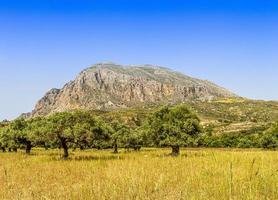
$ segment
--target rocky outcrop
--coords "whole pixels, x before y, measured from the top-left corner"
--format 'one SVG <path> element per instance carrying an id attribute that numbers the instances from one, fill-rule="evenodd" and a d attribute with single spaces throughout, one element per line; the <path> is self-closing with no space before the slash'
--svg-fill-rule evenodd
<path id="1" fill-rule="evenodd" d="M 124 66 L 111 63 L 99 63 L 83 71 L 77 76 L 75 80 L 68 83 L 61 89 L 52 89 L 38 102 L 30 116 L 46 115 L 54 112 L 67 111 L 77 109 L 112 109 L 130 107 L 136 107 L 142 105 L 162 103 L 176 103 L 193 100 L 208 100 L 217 97 L 235 97 L 236 95 L 210 82 L 193 78 L 171 70 L 166 68 L 148 65 L 136 66 Z"/>

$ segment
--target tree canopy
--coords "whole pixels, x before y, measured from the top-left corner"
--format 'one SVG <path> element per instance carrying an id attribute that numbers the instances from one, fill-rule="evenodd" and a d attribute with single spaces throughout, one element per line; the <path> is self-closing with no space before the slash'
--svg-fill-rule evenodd
<path id="1" fill-rule="evenodd" d="M 273 149 L 278 147 L 278 122 L 276 123 L 275 123 L 264 133 L 262 138 L 261 139 L 261 144 L 263 148 L 273 148 Z"/>
<path id="2" fill-rule="evenodd" d="M 82 150 L 92 148 L 102 149 L 107 148 L 114 148 L 114 153 L 118 153 L 118 148 L 122 148 L 138 150 L 143 146 L 148 147 L 168 147 L 172 148 L 172 155 L 178 155 L 180 152 L 180 147 L 192 147 L 196 146 L 209 147 L 232 147 L 249 148 L 253 147 L 274 148 L 278 148 L 278 123 L 273 124 L 269 129 L 261 127 L 265 129 L 252 129 L 252 133 L 246 132 L 235 134 L 214 134 L 212 126 L 207 126 L 202 130 L 200 120 L 196 114 L 184 104 L 173 106 L 164 106 L 144 117 L 139 114 L 128 119 L 119 117 L 119 115 L 104 117 L 90 111 L 86 111 L 60 112 L 47 116 L 28 119 L 19 118 L 9 122 L 0 122 L 0 147 L 4 153 L 7 150 L 16 152 L 18 148 L 25 149 L 26 153 L 30 154 L 33 147 L 55 148 L 59 148 L 63 149 L 63 159 L 68 157 L 70 148 L 74 149 L 79 148 Z"/>
<path id="3" fill-rule="evenodd" d="M 182 104 L 183 105 L 172 106 L 174 107 L 166 106 L 160 109 L 148 118 L 148 128 L 151 136 L 155 144 L 159 146 L 166 147 L 172 147 L 172 155 L 179 155 L 179 146 L 188 146 L 191 142 L 193 137 L 197 136 L 201 131 L 200 124 L 199 126 L 200 121 L 198 117 L 186 106 Z"/>

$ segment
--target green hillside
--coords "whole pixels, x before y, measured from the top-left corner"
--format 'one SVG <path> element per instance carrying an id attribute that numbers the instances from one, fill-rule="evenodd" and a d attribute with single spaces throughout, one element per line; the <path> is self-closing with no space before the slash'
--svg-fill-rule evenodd
<path id="1" fill-rule="evenodd" d="M 197 113 L 201 120 L 201 122 L 204 128 L 209 127 L 207 128 L 211 129 L 212 134 L 235 133 L 242 133 L 251 134 L 260 131 L 264 130 L 269 127 L 271 123 L 278 120 L 278 102 L 272 101 L 263 101 L 251 100 L 240 98 L 228 98 L 226 99 L 220 99 L 209 101 L 201 102 L 203 101 L 195 101 L 186 103 L 189 107 Z M 135 125 L 143 121 L 148 115 L 156 110 L 159 106 L 151 106 L 143 108 L 125 109 L 104 112 L 97 111 L 93 111 L 98 115 L 104 117 L 108 121 L 115 119 L 120 119 L 125 122 L 127 122 L 131 125 Z"/>

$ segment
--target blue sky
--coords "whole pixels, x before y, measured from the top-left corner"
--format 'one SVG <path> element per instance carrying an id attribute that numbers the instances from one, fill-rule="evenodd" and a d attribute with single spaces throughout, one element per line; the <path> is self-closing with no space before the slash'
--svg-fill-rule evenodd
<path id="1" fill-rule="evenodd" d="M 54 87 L 60 88 L 68 81 L 72 79 L 83 69 L 97 62 L 104 61 L 111 61 L 124 64 L 155 64 L 168 67 L 192 76 L 210 80 L 242 96 L 257 99 L 278 99 L 278 58 L 278 2 L 269 0 L 174 0 L 58 0 L 1 0 L 0 6 L 0 120 L 7 118 L 11 119 L 23 112 L 27 112 L 32 110 L 37 100 L 43 96 L 45 92 Z"/>

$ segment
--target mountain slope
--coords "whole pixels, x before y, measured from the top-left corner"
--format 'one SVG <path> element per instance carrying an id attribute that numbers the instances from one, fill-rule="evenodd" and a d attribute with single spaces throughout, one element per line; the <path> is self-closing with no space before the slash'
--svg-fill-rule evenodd
<path id="1" fill-rule="evenodd" d="M 223 88 L 216 85 L 210 82 L 193 78 L 171 70 L 166 68 L 150 65 L 124 66 L 111 63 L 99 63 L 83 71 L 77 76 L 75 80 L 69 82 L 61 89 L 52 89 L 37 103 L 34 110 L 32 111 L 31 116 L 46 115 L 55 112 L 65 111 L 77 109 L 100 109 L 107 110 L 119 108 L 136 107 L 151 104 L 172 103 L 176 103 L 195 100 L 208 100 L 217 97 L 236 97 L 236 95 Z"/>

